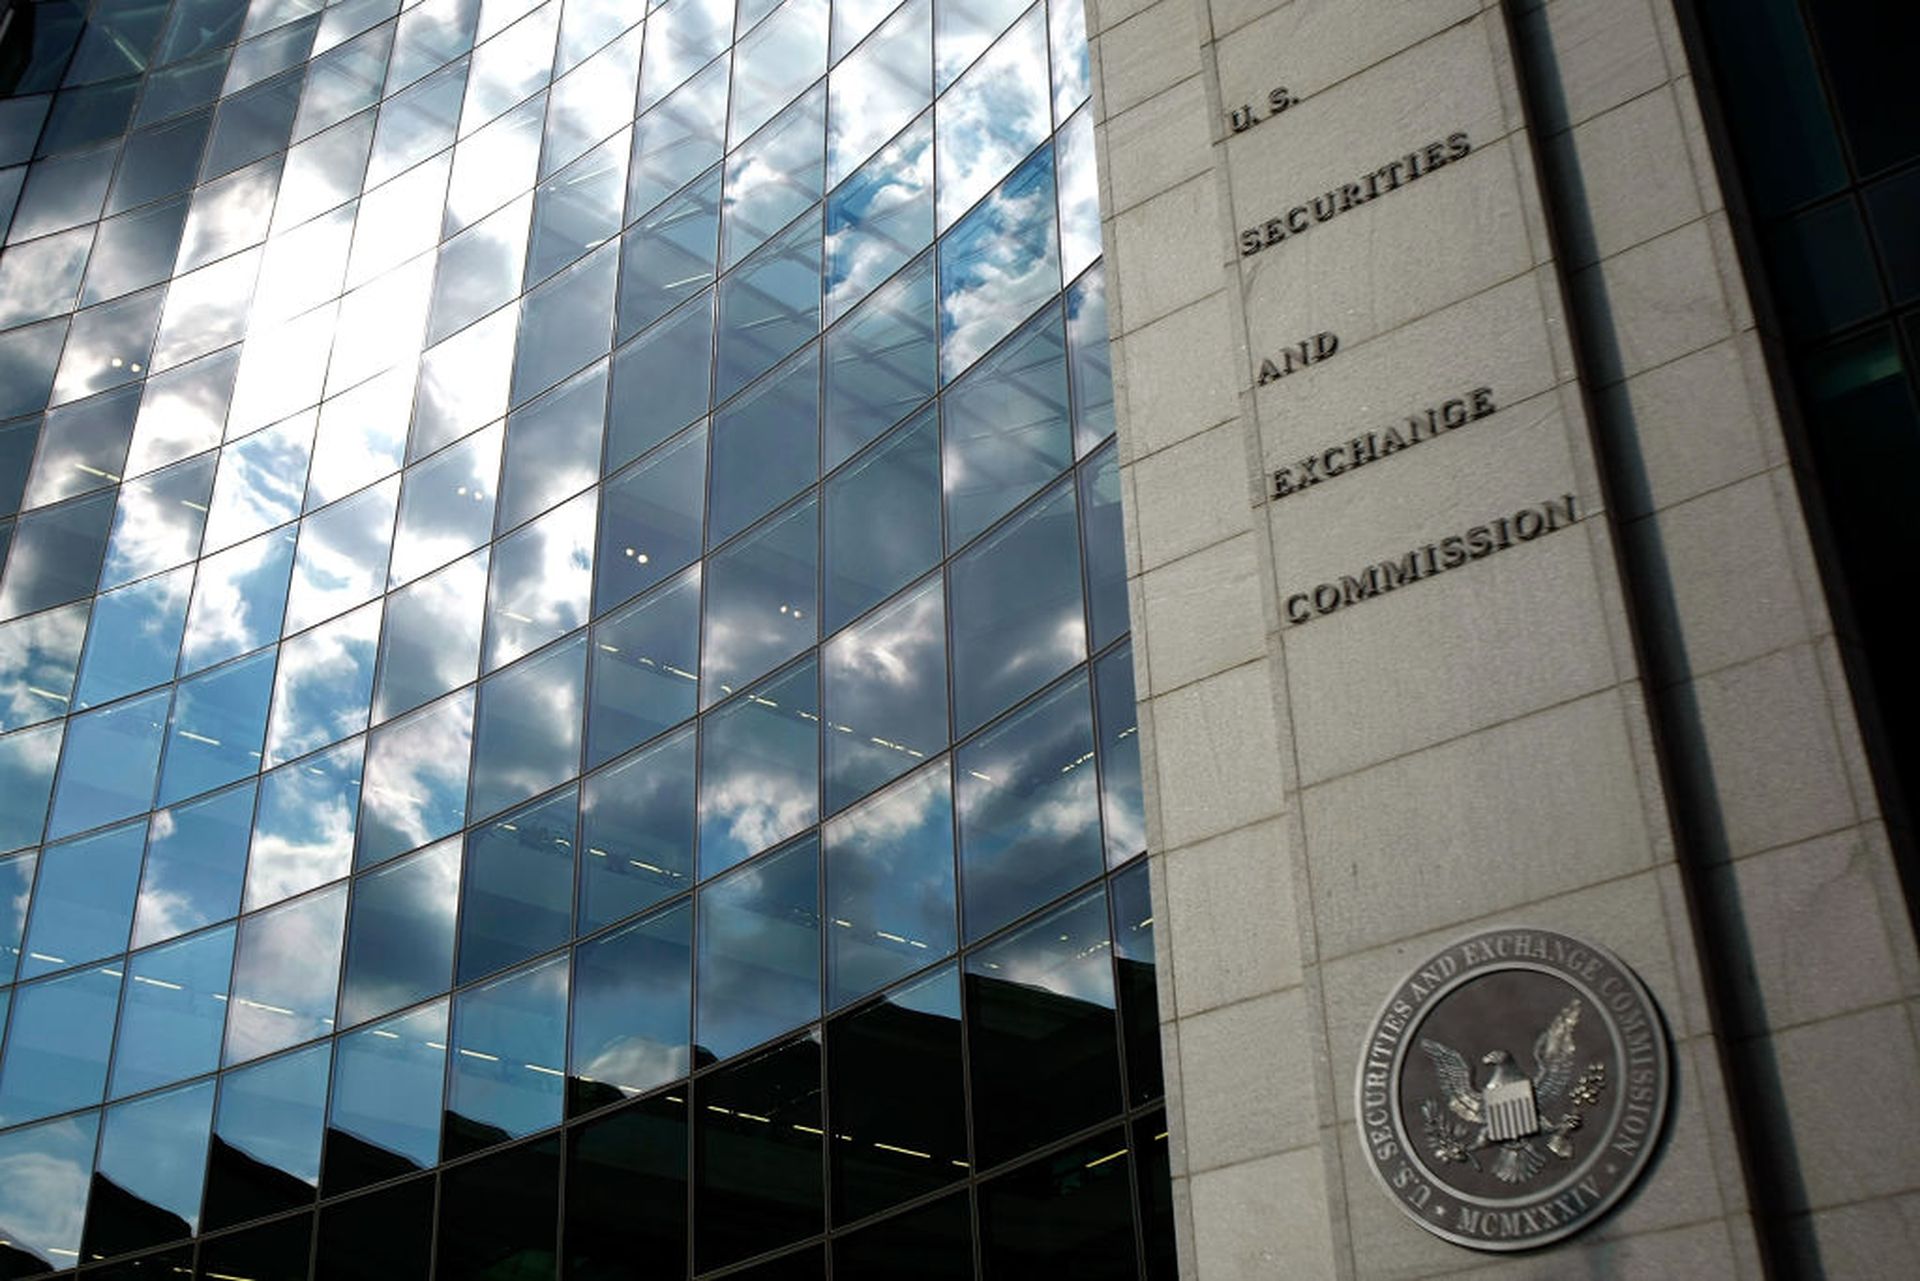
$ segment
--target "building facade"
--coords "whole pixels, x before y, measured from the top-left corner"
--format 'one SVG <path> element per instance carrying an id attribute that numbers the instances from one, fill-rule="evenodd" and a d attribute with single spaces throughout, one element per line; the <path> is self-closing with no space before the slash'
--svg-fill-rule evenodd
<path id="1" fill-rule="evenodd" d="M 1915 507 L 1920 137 L 1892 4 L 1764 0 L 424 0 L 13 0 L 0 43 L 0 1277 L 918 1277 L 1905 1276 L 1920 1253 L 1920 961 L 1914 935 L 1915 700 L 1895 567 Z M 1486 985 L 1470 1019 L 1423 1003 L 1459 956 L 1548 961 L 1550 939 L 1616 993 L 1636 975 L 1651 1008 L 1519 1013 L 1523 988 Z M 1442 1093 L 1460 1112 L 1505 1099 L 1498 1137 L 1420 1123 L 1412 1080 L 1446 1079 L 1444 1039 L 1472 1052 Z M 1431 1199 L 1450 1163 L 1483 1174 L 1476 1198 Z M 1583 1190 L 1609 1150 L 1626 1157 L 1617 1200 Z M 1544 1113 L 1578 1069 L 1589 1122 Z M 1367 1120 L 1390 1058 L 1400 1129 Z M 1523 1216 L 1502 1197 L 1536 1177 L 1557 1195 Z"/>
<path id="2" fill-rule="evenodd" d="M 1913 530 L 1915 126 L 1898 5 L 1653 0 L 1373 3 L 1106 0 L 1090 8 L 1136 655 L 1183 1276 L 1900 1276 L 1912 1270 L 1920 1147 L 1911 828 L 1913 703 L 1896 558 Z M 1423 1034 L 1395 1016 L 1489 930 L 1530 948 L 1553 933 L 1605 947 L 1644 981 L 1666 1022 L 1674 1087 L 1655 1157 L 1611 1212 L 1545 1249 L 1506 1254 L 1542 1224 L 1422 1197 L 1435 1172 L 1472 1154 L 1421 1137 L 1403 1094 L 1407 1162 L 1383 1167 L 1362 1064 Z M 1490 1008 L 1481 1045 L 1532 1070 L 1545 1012 L 1503 1031 Z M 1585 1213 L 1574 1185 L 1545 1218 Z"/>
<path id="3" fill-rule="evenodd" d="M 1087 54 L 1080 3 L 508 0 L 60 0 L 8 7 L 0 125 L 7 242 L 0 254 L 0 706 L 0 1275 L 287 1277 L 901 1276 L 1172 1275 L 1173 1234 Z"/>

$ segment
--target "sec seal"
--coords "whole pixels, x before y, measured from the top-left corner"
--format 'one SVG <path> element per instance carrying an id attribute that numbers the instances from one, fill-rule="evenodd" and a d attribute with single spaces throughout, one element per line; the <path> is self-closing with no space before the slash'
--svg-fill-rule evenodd
<path id="1" fill-rule="evenodd" d="M 1467 1247 L 1497 1251 L 1523 1250 L 1558 1241 L 1594 1223 L 1634 1184 L 1653 1154 L 1671 1093 L 1671 1064 L 1659 1012 L 1639 980 L 1606 949 L 1553 931 L 1509 926 L 1476 934 L 1434 955 L 1400 982 L 1368 1029 L 1357 1076 L 1357 1118 L 1370 1166 L 1396 1204 L 1431 1233 Z"/>

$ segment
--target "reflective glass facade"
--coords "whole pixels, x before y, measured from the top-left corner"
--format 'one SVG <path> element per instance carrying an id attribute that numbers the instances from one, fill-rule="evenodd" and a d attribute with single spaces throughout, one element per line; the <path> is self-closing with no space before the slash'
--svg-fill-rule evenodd
<path id="1" fill-rule="evenodd" d="M 1172 1249 L 1144 829 L 1081 0 L 421 0 L 58 0 L 11 4 L 0 59 L 0 1102 L 0 1275 L 249 1277 L 1153 1277 L 1170 1275 Z"/>

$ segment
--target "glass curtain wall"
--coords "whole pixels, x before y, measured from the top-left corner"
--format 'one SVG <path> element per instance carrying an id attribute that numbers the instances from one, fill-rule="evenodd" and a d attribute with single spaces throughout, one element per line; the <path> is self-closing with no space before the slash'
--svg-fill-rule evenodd
<path id="1" fill-rule="evenodd" d="M 71 1270 L 100 1278 L 1169 1277 L 1173 1242 L 1082 0 L 95 0 L 13 1 L 0 42 L 0 1209 L 0 1279 Z"/>

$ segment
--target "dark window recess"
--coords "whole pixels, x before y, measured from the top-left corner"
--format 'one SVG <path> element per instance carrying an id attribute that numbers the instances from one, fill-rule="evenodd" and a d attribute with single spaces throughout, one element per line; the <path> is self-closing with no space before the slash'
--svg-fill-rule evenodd
<path id="1" fill-rule="evenodd" d="M 201 1244 L 197 1277 L 204 1281 L 217 1281 L 221 1278 L 246 1277 L 253 1281 L 306 1281 L 313 1228 L 313 1214 L 309 1212 L 255 1226 L 222 1236 L 205 1238 Z"/>
<path id="2" fill-rule="evenodd" d="M 820 1045 L 816 1035 L 809 1035 L 742 1063 L 702 1077 L 695 1084 L 695 1271 L 702 1272 L 758 1255 L 821 1231 L 824 1217 L 821 1158 Z"/>
<path id="3" fill-rule="evenodd" d="M 813 1245 L 729 1274 L 728 1281 L 825 1281 L 825 1246 Z"/>
<path id="4" fill-rule="evenodd" d="M 968 1172 L 961 1057 L 958 977 L 950 967 L 828 1024 L 829 1107 L 835 1139 L 830 1149 L 836 1223 L 852 1222 L 965 1177 Z"/>
<path id="5" fill-rule="evenodd" d="M 1145 1273 L 1149 1281 L 1175 1281 L 1178 1276 L 1168 1143 L 1168 1126 L 1165 1111 L 1157 1110 L 1134 1121 L 1132 1126 L 1136 1184 L 1144 1250 Z"/>
<path id="6" fill-rule="evenodd" d="M 79 1276 L 84 1281 L 145 1281 L 149 1278 L 176 1278 L 190 1273 L 192 1261 L 192 1246 L 184 1245 L 142 1256 L 116 1261 L 80 1271 Z"/>
<path id="7" fill-rule="evenodd" d="M 427 1276 L 434 1218 L 434 1187 L 432 1177 L 423 1177 L 322 1208 L 315 1275 L 333 1281 L 390 1281 Z"/>
<path id="8" fill-rule="evenodd" d="M 834 1281 L 890 1281 L 907 1275 L 922 1281 L 970 1281 L 973 1276 L 973 1245 L 967 1193 L 962 1191 L 835 1239 L 833 1246 Z"/>
<path id="9" fill-rule="evenodd" d="M 442 1281 L 479 1281 L 510 1277 L 515 1281 L 541 1281 L 555 1277 L 561 1139 L 556 1135 L 450 1168 L 442 1174 L 439 1207 L 439 1233 L 435 1275 Z"/>
<path id="10" fill-rule="evenodd" d="M 990 1277 L 1072 1276 L 1077 1281 L 1134 1281 L 1138 1277 L 1128 1164 L 1128 1141 L 1124 1130 L 1116 1129 L 1045 1156 L 981 1185 L 979 1195 L 983 1272 Z"/>
<path id="11" fill-rule="evenodd" d="M 1143 859 L 1112 879 L 1111 886 L 1117 990 L 1124 1029 L 1129 1104 L 1140 1105 L 1164 1094 L 1158 1034 L 1158 1018 L 1154 941 L 1147 864 Z"/>
<path id="12" fill-rule="evenodd" d="M 564 1242 L 569 1281 L 613 1281 L 631 1276 L 634 1259 L 685 1260 L 687 1236 L 687 1114 L 684 1087 L 634 1104 L 574 1129 L 569 1140 Z"/>

